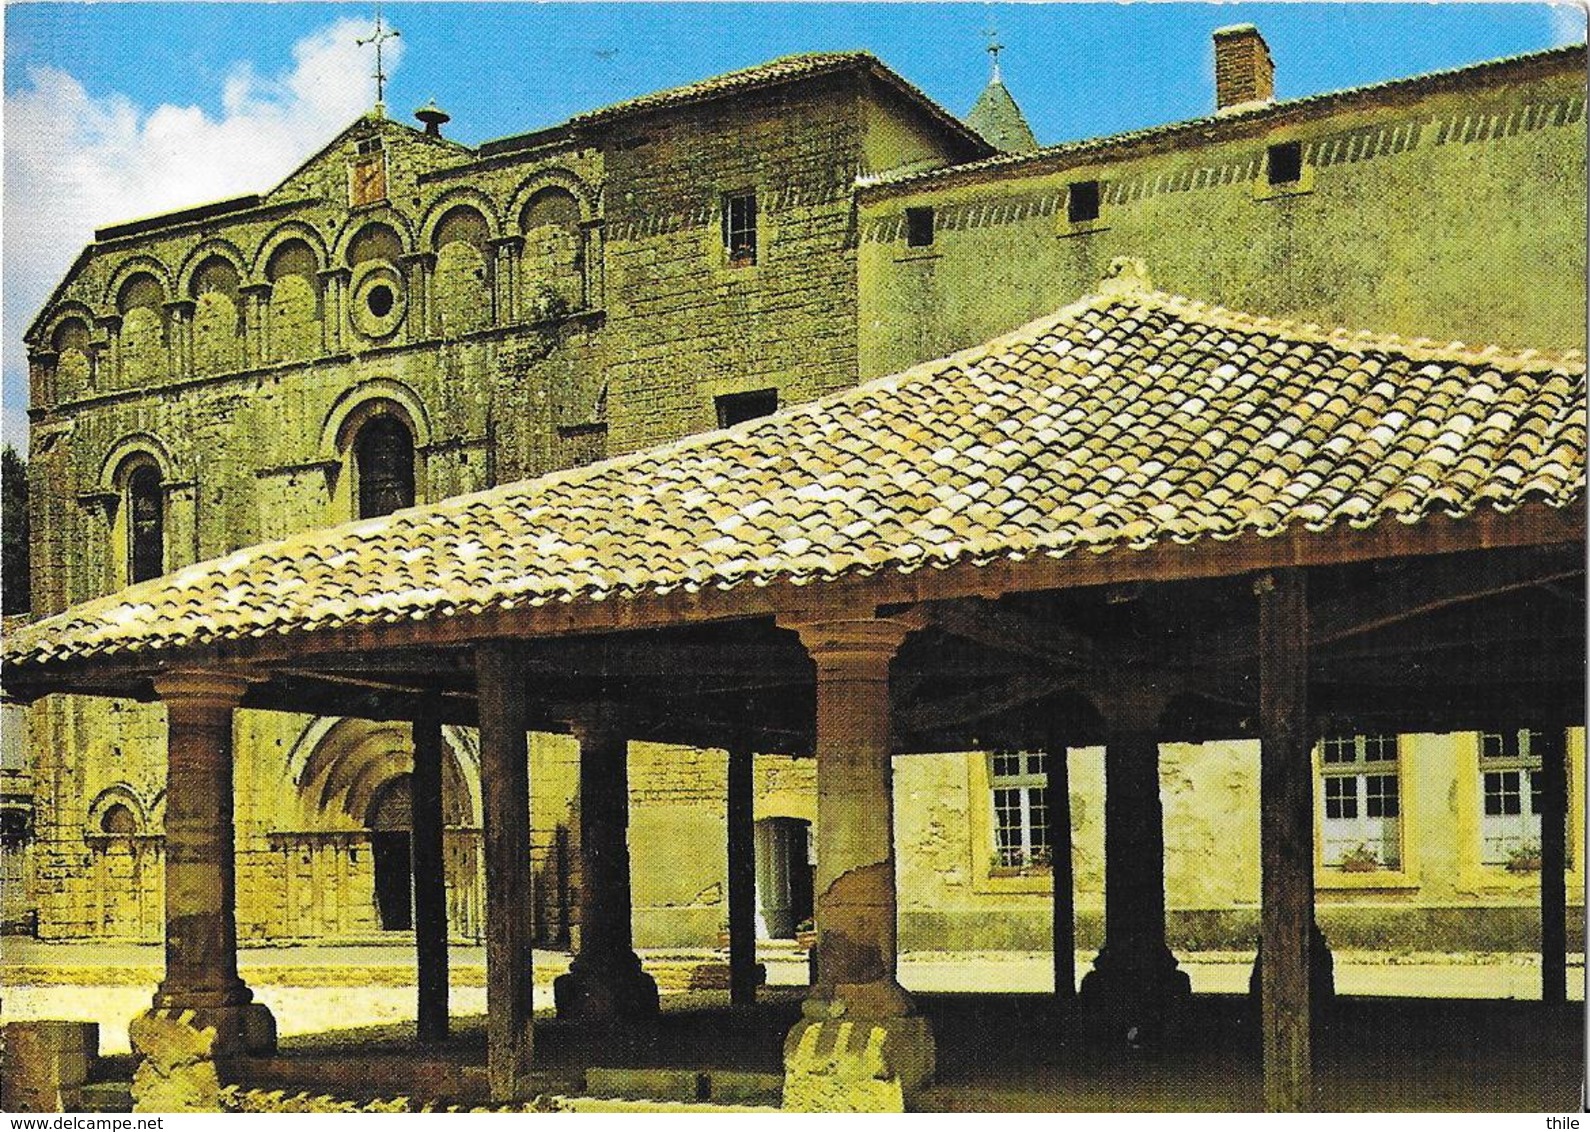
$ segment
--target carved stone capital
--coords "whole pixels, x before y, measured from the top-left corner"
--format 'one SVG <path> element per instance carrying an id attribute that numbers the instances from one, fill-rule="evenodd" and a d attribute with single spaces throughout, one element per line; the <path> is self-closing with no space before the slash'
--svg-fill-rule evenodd
<path id="1" fill-rule="evenodd" d="M 160 674 L 153 681 L 157 695 L 171 709 L 230 711 L 238 706 L 247 690 L 249 681 L 237 673 L 211 670 L 178 669 Z"/>
<path id="2" fill-rule="evenodd" d="M 890 662 L 908 635 L 921 625 L 915 618 L 875 618 L 857 617 L 808 621 L 779 621 L 781 627 L 794 630 L 816 665 L 819 679 L 886 678 Z"/>

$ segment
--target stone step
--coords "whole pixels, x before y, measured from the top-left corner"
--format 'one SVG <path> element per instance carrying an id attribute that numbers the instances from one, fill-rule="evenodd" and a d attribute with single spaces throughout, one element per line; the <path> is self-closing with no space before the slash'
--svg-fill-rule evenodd
<path id="1" fill-rule="evenodd" d="M 230 1059 L 222 1064 L 222 1081 L 253 1089 L 331 1096 L 348 1099 L 404 1096 L 426 1098 L 447 1098 L 449 1102 L 484 1104 L 490 1095 L 485 1066 L 454 1061 L 355 1055 L 330 1058 L 283 1056 Z M 552 1072 L 531 1074 L 532 1089 L 535 1094 L 574 1093 L 581 1091 L 579 1075 Z"/>
<path id="2" fill-rule="evenodd" d="M 130 1091 L 131 1085 L 130 1081 L 97 1081 L 82 1086 L 80 1093 L 81 1111 L 89 1113 L 129 1113 L 134 1110 Z"/>

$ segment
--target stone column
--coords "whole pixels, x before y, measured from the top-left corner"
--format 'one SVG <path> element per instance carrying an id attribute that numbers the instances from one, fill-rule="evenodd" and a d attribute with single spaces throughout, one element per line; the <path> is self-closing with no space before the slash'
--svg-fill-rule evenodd
<path id="1" fill-rule="evenodd" d="M 348 268 L 334 267 L 317 272 L 322 287 L 322 317 L 324 350 L 329 354 L 339 353 L 343 349 L 345 325 L 345 300 L 351 273 Z"/>
<path id="2" fill-rule="evenodd" d="M 803 1018 L 786 1038 L 784 1108 L 805 1111 L 897 1110 L 932 1077 L 935 1049 L 931 1030 L 897 980 L 895 871 L 888 665 L 913 625 L 884 619 L 859 618 L 794 624 L 816 668 L 817 852 L 816 898 L 817 978 L 803 1006 Z"/>
<path id="3" fill-rule="evenodd" d="M 1307 716 L 1308 622 L 1304 574 L 1297 570 L 1282 570 L 1260 578 L 1254 586 L 1259 599 L 1259 645 L 1261 764 L 1262 952 L 1259 974 L 1265 1105 L 1269 1111 L 1305 1111 L 1312 1107 L 1311 1002 L 1314 898 L 1311 734 Z"/>
<path id="4" fill-rule="evenodd" d="M 156 691 L 167 707 L 168 747 L 165 872 L 165 974 L 153 998 L 154 1011 L 193 1011 L 197 1025 L 216 1029 L 213 1051 L 219 1055 L 273 1051 L 276 1027 L 269 1011 L 257 1002 L 238 974 L 234 845 L 232 736 L 233 714 L 246 689 L 246 681 L 225 673 L 173 672 L 156 678 Z"/>
<path id="5" fill-rule="evenodd" d="M 1170 694 L 1151 679 L 1119 674 L 1092 696 L 1105 721 L 1105 943 L 1082 983 L 1079 995 L 1090 1025 L 1108 1038 L 1136 1044 L 1155 1038 L 1190 993 L 1190 982 L 1166 944 L 1163 815 L 1159 778 L 1158 722 Z"/>
<path id="6" fill-rule="evenodd" d="M 581 250 L 582 262 L 581 285 L 581 309 L 599 309 L 605 304 L 605 221 L 599 218 L 581 222 Z"/>
<path id="7" fill-rule="evenodd" d="M 401 264 L 407 269 L 409 278 L 408 323 L 409 328 L 408 339 L 412 341 L 433 337 L 432 294 L 432 280 L 437 256 L 432 252 L 408 253 L 401 258 Z"/>
<path id="8" fill-rule="evenodd" d="M 491 245 L 495 259 L 493 282 L 496 325 L 507 325 L 519 321 L 519 292 L 518 267 L 525 241 L 522 236 L 514 235 L 492 240 Z"/>
<path id="9" fill-rule="evenodd" d="M 447 1039 L 449 1027 L 449 968 L 446 886 L 443 844 L 443 748 L 440 718 L 432 707 L 413 721 L 414 766 L 411 782 L 411 844 L 417 971 L 417 1035 L 421 1041 L 438 1042 Z"/>
<path id="10" fill-rule="evenodd" d="M 1566 890 L 1565 885 L 1567 817 L 1566 762 L 1566 732 L 1561 726 L 1548 724 L 1540 730 L 1542 787 L 1540 896 L 1541 904 L 1542 1000 L 1549 1004 L 1564 1004 L 1567 1000 Z"/>
<path id="11" fill-rule="evenodd" d="M 759 974 L 756 953 L 755 920 L 755 876 L 753 754 L 749 747 L 741 746 L 728 750 L 726 793 L 727 835 L 727 896 L 728 900 L 730 1000 L 732 1005 L 751 1005 L 755 1003 Z"/>
<path id="12" fill-rule="evenodd" d="M 41 408 L 54 406 L 58 395 L 58 382 L 59 352 L 54 350 L 29 350 L 28 355 L 30 405 Z M 74 394 L 80 395 L 83 391 L 74 390 Z"/>
<path id="13" fill-rule="evenodd" d="M 123 354 L 120 344 L 120 332 L 123 320 L 119 312 L 95 317 L 95 326 L 104 334 L 98 344 L 101 348 L 95 352 L 100 359 L 108 358 L 108 365 L 98 365 L 94 366 L 97 388 L 99 378 L 112 388 L 120 388 L 122 381 L 122 362 Z"/>
<path id="14" fill-rule="evenodd" d="M 163 304 L 167 315 L 168 337 L 168 362 L 171 374 L 179 379 L 190 378 L 194 372 L 193 333 L 193 318 L 197 305 L 192 299 L 178 299 Z"/>
<path id="15" fill-rule="evenodd" d="M 606 1022 L 614 1019 L 652 1016 L 658 1012 L 658 992 L 654 980 L 644 973 L 633 949 L 630 858 L 627 842 L 628 810 L 627 762 L 628 742 L 615 719 L 606 716 L 575 722 L 574 731 L 580 745 L 579 777 L 580 949 L 567 974 L 554 981 L 554 993 L 558 1015 L 576 1020 Z"/>
<path id="16" fill-rule="evenodd" d="M 270 363 L 269 333 L 269 305 L 272 292 L 272 283 L 262 282 L 246 284 L 239 287 L 239 294 L 244 304 L 244 351 L 246 368 L 258 368 Z"/>
<path id="17" fill-rule="evenodd" d="M 531 1094 L 530 1076 L 533 1042 L 532 892 L 526 693 L 522 661 L 512 643 L 490 642 L 475 647 L 480 746 L 486 895 L 487 1068 L 491 1097 L 498 1102 L 525 1099 Z"/>

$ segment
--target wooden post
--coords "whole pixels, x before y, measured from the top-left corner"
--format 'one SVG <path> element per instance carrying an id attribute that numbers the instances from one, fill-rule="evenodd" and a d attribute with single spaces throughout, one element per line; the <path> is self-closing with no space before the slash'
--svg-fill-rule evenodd
<path id="1" fill-rule="evenodd" d="M 446 886 L 443 847 L 442 726 L 433 706 L 413 721 L 414 768 L 412 778 L 412 817 L 411 844 L 418 993 L 417 1010 L 417 1035 L 422 1042 L 439 1042 L 447 1039 L 449 1027 L 449 970 Z"/>
<path id="2" fill-rule="evenodd" d="M 749 748 L 742 747 L 729 750 L 727 774 L 727 861 L 729 944 L 730 997 L 732 1005 L 752 1005 L 756 998 L 755 878 L 753 766 L 753 753 Z"/>
<path id="3" fill-rule="evenodd" d="M 519 656 L 511 644 L 492 642 L 475 647 L 480 742 L 486 893 L 487 1065 L 491 1098 L 499 1102 L 528 1098 L 533 1039 L 532 905 L 528 757 L 524 676 Z"/>
<path id="4" fill-rule="evenodd" d="M 1540 894 L 1541 904 L 1542 999 L 1546 1004 L 1566 1003 L 1566 892 L 1565 888 L 1567 796 L 1566 787 L 1566 733 L 1561 727 L 1549 726 L 1541 731 L 1541 767 L 1542 785 Z"/>
<path id="5" fill-rule="evenodd" d="M 1076 996 L 1074 876 L 1070 796 L 1066 745 L 1051 736 L 1046 749 L 1047 790 L 1053 886 L 1053 959 L 1055 996 L 1062 1003 L 1070 1003 Z"/>
<path id="6" fill-rule="evenodd" d="M 1310 1010 L 1310 954 L 1313 908 L 1312 770 L 1307 709 L 1307 607 L 1304 575 L 1298 570 L 1280 570 L 1260 578 L 1255 585 L 1259 601 L 1259 639 L 1261 766 L 1262 943 L 1261 1014 L 1265 1106 L 1270 1111 L 1305 1111 L 1313 1106 Z"/>

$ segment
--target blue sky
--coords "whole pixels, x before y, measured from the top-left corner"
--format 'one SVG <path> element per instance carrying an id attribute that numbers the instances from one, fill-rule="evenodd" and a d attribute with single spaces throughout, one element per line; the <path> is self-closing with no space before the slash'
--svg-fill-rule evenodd
<path id="1" fill-rule="evenodd" d="M 1530 4 L 863 4 L 701 3 L 555 4 L 395 3 L 385 13 L 403 35 L 389 58 L 389 112 L 406 120 L 414 107 L 432 96 L 454 116 L 448 134 L 469 144 L 546 125 L 606 103 L 797 51 L 868 49 L 954 113 L 965 114 L 988 78 L 984 28 L 997 25 L 1005 80 L 1044 145 L 1197 116 L 1213 109 L 1211 30 L 1228 23 L 1253 21 L 1266 36 L 1277 62 L 1277 96 L 1290 98 L 1537 49 L 1584 38 L 1581 8 Z M 372 57 L 352 42 L 372 18 L 371 4 L 18 4 L 5 7 L 4 440 L 20 444 L 25 437 L 25 362 L 19 336 L 95 226 L 269 187 L 373 100 Z"/>

